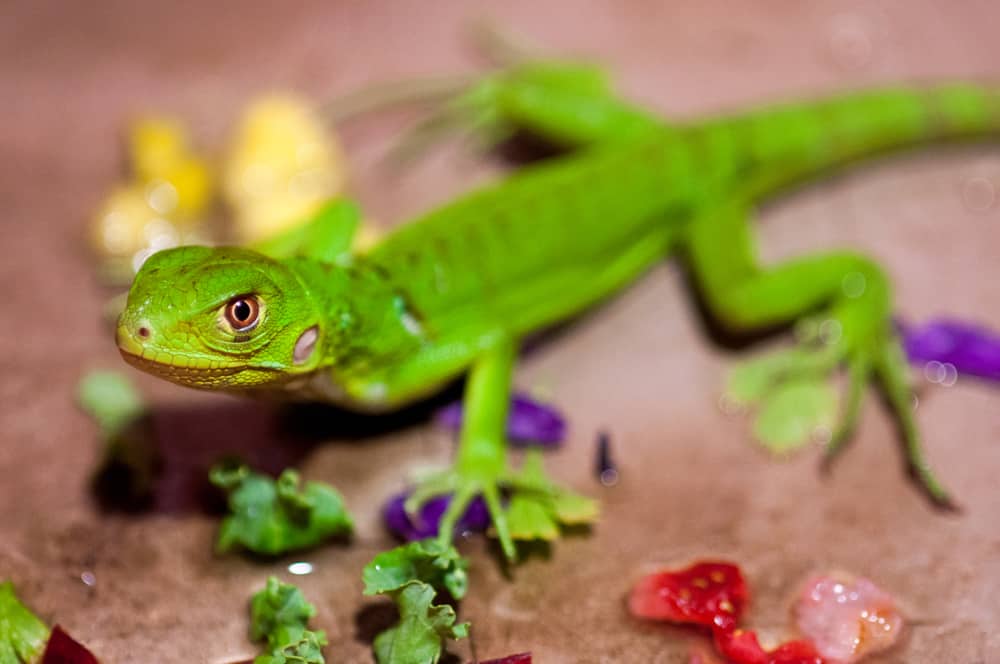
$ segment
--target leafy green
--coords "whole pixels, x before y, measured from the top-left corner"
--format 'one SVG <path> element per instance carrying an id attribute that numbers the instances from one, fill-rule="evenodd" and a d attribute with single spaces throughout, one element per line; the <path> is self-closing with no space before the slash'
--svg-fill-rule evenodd
<path id="1" fill-rule="evenodd" d="M 251 551 L 267 555 L 276 555 L 313 546 L 334 535 L 350 533 L 353 529 L 353 522 L 338 492 L 327 484 L 312 481 L 306 483 L 304 489 L 300 489 L 300 478 L 294 470 L 286 469 L 276 481 L 264 475 L 254 473 L 244 466 L 232 467 L 216 466 L 209 475 L 213 483 L 229 492 L 229 504 L 232 514 L 224 519 L 220 529 L 217 545 L 218 551 L 228 551 L 238 544 Z"/>
<path id="2" fill-rule="evenodd" d="M 507 510 L 507 520 L 511 538 L 521 540 L 541 539 L 551 542 L 559 537 L 559 524 L 572 525 L 582 525 L 593 523 L 599 517 L 599 507 L 596 501 L 553 484 L 545 475 L 542 450 L 532 450 L 526 453 L 523 465 L 517 477 L 521 489 L 514 493 Z"/>
<path id="3" fill-rule="evenodd" d="M 283 583 L 275 577 L 270 577 L 264 589 L 255 594 L 251 600 L 251 615 L 250 636 L 253 641 L 267 638 L 269 642 L 288 643 L 296 641 L 302 632 L 306 630 L 309 619 L 315 616 L 315 607 L 307 602 L 299 589 L 293 585 Z"/>
<path id="4" fill-rule="evenodd" d="M 270 653 L 257 656 L 254 660 L 254 664 L 326 664 L 321 651 L 328 643 L 324 632 L 306 630 L 298 642 L 285 645 L 278 650 L 274 650 Z"/>
<path id="5" fill-rule="evenodd" d="M 411 581 L 422 581 L 436 588 L 445 587 L 455 600 L 464 597 L 467 589 L 467 560 L 459 554 L 453 546 L 441 544 L 437 539 L 431 538 L 408 543 L 377 555 L 363 570 L 364 595 L 384 594 L 398 590 Z"/>
<path id="6" fill-rule="evenodd" d="M 299 589 L 293 585 L 282 583 L 275 577 L 269 577 L 265 587 L 252 597 L 250 609 L 251 615 L 250 636 L 253 641 L 266 640 L 269 652 L 256 657 L 253 664 L 325 664 L 321 650 L 328 642 L 323 631 L 308 630 L 308 622 L 316 613 L 314 606 L 307 602 Z"/>
<path id="7" fill-rule="evenodd" d="M 16 664 L 23 662 L 35 661 L 42 653 L 49 637 L 49 628 L 20 602 L 14 592 L 13 583 L 9 582 L 0 583 L 0 664 Z"/>
<path id="8" fill-rule="evenodd" d="M 463 598 L 467 589 L 467 560 L 461 556 L 453 546 L 441 544 L 437 539 L 425 539 L 406 544 L 376 556 L 363 570 L 364 594 L 385 594 L 392 598 L 399 609 L 400 623 L 376 636 L 374 644 L 376 658 L 379 664 L 433 664 L 439 661 L 445 639 L 458 639 L 468 635 L 468 623 L 455 624 L 455 612 L 449 605 L 432 605 L 437 589 L 444 588 L 456 599 Z"/>
<path id="9" fill-rule="evenodd" d="M 151 416 L 142 397 L 130 381 L 121 373 L 110 371 L 91 371 L 82 378 L 78 386 L 78 402 L 81 408 L 97 422 L 104 442 L 103 459 L 95 477 L 97 491 L 102 498 L 132 509 L 143 507 L 152 501 L 156 481 L 163 463 L 157 449 L 156 435 Z"/>
<path id="10" fill-rule="evenodd" d="M 468 634 L 469 623 L 455 624 L 456 616 L 452 606 L 432 604 L 436 592 L 432 586 L 420 581 L 410 581 L 398 589 L 388 593 L 395 601 L 400 613 L 400 623 L 379 634 L 374 641 L 374 650 L 378 664 L 435 664 L 439 661 L 445 639 L 465 638 Z"/>
<path id="11" fill-rule="evenodd" d="M 132 422 L 144 414 L 146 407 L 139 393 L 128 379 L 119 372 L 107 371 L 91 371 L 82 378 L 78 386 L 78 401 L 82 409 L 97 421 L 105 438 L 115 437 Z"/>

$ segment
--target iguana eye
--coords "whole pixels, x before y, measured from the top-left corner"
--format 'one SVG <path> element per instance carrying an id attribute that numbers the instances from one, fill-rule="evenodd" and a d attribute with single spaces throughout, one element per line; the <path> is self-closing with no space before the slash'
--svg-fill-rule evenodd
<path id="1" fill-rule="evenodd" d="M 230 326 L 237 332 L 245 332 L 251 329 L 257 324 L 260 310 L 259 302 L 255 296 L 240 296 L 230 301 L 225 308 L 225 317 Z"/>

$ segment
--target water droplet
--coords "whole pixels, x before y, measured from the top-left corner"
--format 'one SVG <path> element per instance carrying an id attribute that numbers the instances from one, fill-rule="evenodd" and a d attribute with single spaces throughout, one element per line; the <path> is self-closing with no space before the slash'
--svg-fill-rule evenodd
<path id="1" fill-rule="evenodd" d="M 811 433 L 811 438 L 814 443 L 821 446 L 826 446 L 831 442 L 833 433 L 831 427 L 822 424 L 816 426 Z"/>
<path id="2" fill-rule="evenodd" d="M 132 267 L 134 272 L 138 272 L 144 263 L 155 251 L 148 247 L 136 252 L 132 258 Z"/>
<path id="3" fill-rule="evenodd" d="M 243 170 L 239 179 L 243 190 L 245 194 L 251 197 L 265 196 L 273 190 L 275 183 L 275 175 L 270 167 L 262 164 L 255 163 L 248 166 Z"/>
<path id="4" fill-rule="evenodd" d="M 109 253 L 116 254 L 120 254 L 124 253 L 129 249 L 131 236 L 129 222 L 128 218 L 122 213 L 117 211 L 113 211 L 106 215 L 102 221 L 103 230 L 102 237 L 106 249 Z"/>
<path id="5" fill-rule="evenodd" d="M 164 180 L 153 180 L 147 187 L 145 193 L 146 202 L 155 211 L 160 214 L 168 215 L 175 210 L 178 202 L 178 193 L 173 184 Z"/>
<path id="6" fill-rule="evenodd" d="M 728 416 L 732 416 L 739 415 L 743 410 L 743 406 L 730 395 L 724 392 L 718 399 L 718 406 L 722 413 Z"/>
<path id="7" fill-rule="evenodd" d="M 298 562 L 294 562 L 288 565 L 288 572 L 294 575 L 307 575 L 313 572 L 313 566 L 310 562 L 300 561 Z"/>
<path id="8" fill-rule="evenodd" d="M 310 196 L 324 193 L 328 188 L 329 178 L 324 170 L 315 168 L 300 171 L 294 174 L 291 179 L 289 185 L 289 189 L 294 195 L 303 196 Z"/>
<path id="9" fill-rule="evenodd" d="M 179 241 L 179 236 L 174 226 L 167 220 L 160 218 L 155 218 L 146 224 L 143 231 L 145 237 L 149 248 L 155 251 L 176 246 Z"/>
<path id="10" fill-rule="evenodd" d="M 600 473 L 600 481 L 602 485 L 608 487 L 615 486 L 619 480 L 619 474 L 617 470 L 612 468 L 608 468 Z"/>
<path id="11" fill-rule="evenodd" d="M 803 343 L 808 343 L 814 341 L 819 334 L 819 321 L 814 317 L 800 319 L 795 325 L 793 333 L 796 339 Z"/>
<path id="12" fill-rule="evenodd" d="M 926 380 L 932 383 L 941 383 L 944 379 L 946 375 L 946 370 L 943 363 L 933 360 L 926 363 L 923 370 L 924 376 Z"/>
<path id="13" fill-rule="evenodd" d="M 996 189 L 992 182 L 985 177 L 978 176 L 970 178 L 963 183 L 961 193 L 963 202 L 968 209 L 974 212 L 984 212 L 989 210 L 995 205 L 997 196 Z"/>
<path id="14" fill-rule="evenodd" d="M 81 581 L 88 587 L 94 587 L 96 583 L 96 577 L 94 573 L 90 571 L 83 571 L 80 576 Z"/>
<path id="15" fill-rule="evenodd" d="M 833 18 L 829 32 L 828 43 L 834 59 L 839 66 L 845 69 L 861 69 L 872 63 L 874 47 L 871 37 L 871 24 L 865 17 L 854 14 L 841 14 Z"/>
<path id="16" fill-rule="evenodd" d="M 819 331 L 820 338 L 824 344 L 832 345 L 836 343 L 841 339 L 843 330 L 840 322 L 835 319 L 827 319 L 820 324 Z"/>
<path id="17" fill-rule="evenodd" d="M 958 377 L 958 371 L 954 364 L 950 363 L 942 363 L 943 369 L 943 376 L 940 382 L 941 386 L 950 387 L 956 384 Z"/>
<path id="18" fill-rule="evenodd" d="M 855 271 L 845 275 L 842 281 L 842 290 L 845 296 L 851 299 L 855 299 L 863 295 L 866 289 L 866 277 L 860 272 Z"/>
<path id="19" fill-rule="evenodd" d="M 321 159 L 324 151 L 323 146 L 317 141 L 304 141 L 296 149 L 296 162 L 299 167 L 304 167 Z"/>

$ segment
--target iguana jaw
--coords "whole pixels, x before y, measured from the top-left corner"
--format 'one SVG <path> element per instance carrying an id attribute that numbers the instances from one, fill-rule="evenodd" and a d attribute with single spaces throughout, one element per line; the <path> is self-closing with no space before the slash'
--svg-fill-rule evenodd
<path id="1" fill-rule="evenodd" d="M 119 325 L 117 332 L 116 339 L 121 355 L 126 362 L 142 371 L 184 386 L 205 389 L 216 389 L 241 382 L 232 378 L 247 368 L 243 365 L 176 354 L 152 348 L 135 338 L 126 325 Z"/>

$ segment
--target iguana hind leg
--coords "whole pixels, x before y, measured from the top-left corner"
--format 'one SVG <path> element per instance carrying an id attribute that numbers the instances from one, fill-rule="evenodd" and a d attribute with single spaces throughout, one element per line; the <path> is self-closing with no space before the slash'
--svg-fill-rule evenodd
<path id="1" fill-rule="evenodd" d="M 791 260 L 766 269 L 757 263 L 744 205 L 733 204 L 693 221 L 687 237 L 691 267 L 709 307 L 721 323 L 733 331 L 746 331 L 792 321 L 819 310 L 800 347 L 751 363 L 738 380 L 743 400 L 752 401 L 780 392 L 804 396 L 803 403 L 822 401 L 823 388 L 820 381 L 844 364 L 848 371 L 848 400 L 827 442 L 828 457 L 838 450 L 853 430 L 867 379 L 877 377 L 885 391 L 905 440 L 908 463 L 928 494 L 939 504 L 950 505 L 950 497 L 926 464 L 912 410 L 913 397 L 906 378 L 907 364 L 891 321 L 891 292 L 888 278 L 877 264 L 862 255 L 849 252 L 836 252 Z M 790 408 L 788 418 L 803 416 Z"/>

